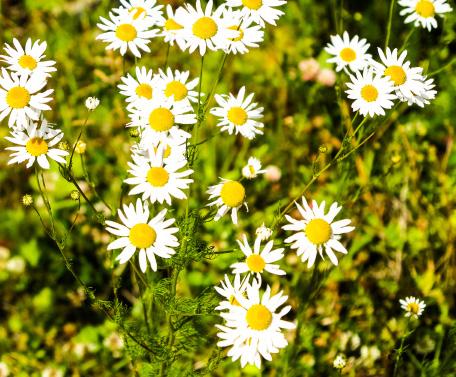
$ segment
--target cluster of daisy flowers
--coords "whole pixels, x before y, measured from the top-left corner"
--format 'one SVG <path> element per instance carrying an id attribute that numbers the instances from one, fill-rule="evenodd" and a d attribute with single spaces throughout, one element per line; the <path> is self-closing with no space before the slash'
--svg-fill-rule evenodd
<path id="1" fill-rule="evenodd" d="M 50 169 L 48 157 L 60 163 L 65 163 L 64 157 L 69 153 L 55 147 L 63 137 L 63 132 L 46 121 L 43 112 L 52 109 L 48 104 L 52 99 L 53 89 L 45 89 L 52 72 L 56 72 L 55 62 L 51 60 L 46 60 L 45 51 L 47 46 L 46 42 L 27 40 L 24 47 L 17 39 L 13 39 L 12 45 L 5 43 L 4 48 L 4 54 L 0 56 L 0 60 L 5 66 L 1 67 L 0 82 L 0 121 L 8 117 L 8 126 L 11 134 L 5 138 L 16 145 L 5 149 L 13 151 L 7 164 L 21 163 L 26 162 L 26 167 L 30 169 L 36 162 L 42 169 Z"/>
<path id="2" fill-rule="evenodd" d="M 346 30 L 342 36 L 338 35 L 331 36 L 331 41 L 325 49 L 331 56 L 327 61 L 336 64 L 336 71 L 344 71 L 350 76 L 350 82 L 345 83 L 348 88 L 346 92 L 349 99 L 353 101 L 351 105 L 352 109 L 365 116 L 385 115 L 385 111 L 392 108 L 395 100 L 406 103 L 410 106 L 415 104 L 422 108 L 428 104 L 436 95 L 434 80 L 427 77 L 423 72 L 423 68 L 412 65 L 407 59 L 407 50 L 401 52 L 396 48 L 392 50 L 387 47 L 385 51 L 378 48 L 378 60 L 374 60 L 368 52 L 370 45 L 365 39 L 361 39 L 357 36 L 351 38 Z"/>
<path id="3" fill-rule="evenodd" d="M 182 50 L 191 52 L 197 51 L 204 56 L 208 50 L 216 51 L 220 50 L 231 54 L 246 53 L 251 48 L 256 48 L 264 39 L 264 27 L 268 24 L 274 25 L 283 12 L 277 8 L 287 2 L 283 0 L 228 0 L 217 7 L 209 0 L 204 8 L 199 0 L 193 6 L 187 3 L 174 10 L 171 5 L 167 5 L 165 10 L 153 0 L 121 0 L 121 7 L 111 9 L 108 19 L 102 17 L 98 27 L 105 32 L 96 37 L 108 44 L 107 49 L 118 50 L 123 56 L 128 50 L 137 57 L 141 57 L 141 51 L 150 52 L 148 45 L 153 38 L 161 38 L 172 46 L 176 44 Z"/>

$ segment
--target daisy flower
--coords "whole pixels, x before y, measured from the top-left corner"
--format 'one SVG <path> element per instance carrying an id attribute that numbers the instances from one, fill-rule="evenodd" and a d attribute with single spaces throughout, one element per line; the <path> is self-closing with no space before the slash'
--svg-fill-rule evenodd
<path id="1" fill-rule="evenodd" d="M 237 53 L 244 54 L 248 52 L 250 48 L 255 48 L 259 47 L 259 43 L 263 42 L 264 36 L 264 32 L 261 26 L 254 23 L 253 19 L 249 18 L 242 18 L 239 12 L 232 12 L 231 18 L 236 21 L 228 28 L 233 30 L 238 31 L 239 35 L 237 37 L 228 39 L 228 44 L 226 49 L 226 53 L 239 54 Z"/>
<path id="2" fill-rule="evenodd" d="M 334 360 L 333 363 L 333 367 L 336 369 L 341 370 L 345 367 L 347 363 L 345 355 L 341 354 L 338 354 Z"/>
<path id="3" fill-rule="evenodd" d="M 219 304 L 215 309 L 218 310 L 228 310 L 234 305 L 240 305 L 236 298 L 237 295 L 244 295 L 249 283 L 247 279 L 241 280 L 240 275 L 236 273 L 234 280 L 234 284 L 232 284 L 230 280 L 225 273 L 225 280 L 220 282 L 221 287 L 214 287 L 217 292 L 226 299 Z"/>
<path id="4" fill-rule="evenodd" d="M 132 146 L 132 152 L 142 156 L 147 159 L 150 159 L 152 154 L 156 154 L 161 147 L 163 151 L 163 162 L 168 163 L 179 160 L 186 159 L 186 152 L 187 148 L 186 144 L 187 138 L 179 136 L 173 135 L 174 136 L 169 135 L 165 137 L 161 140 L 155 140 L 148 138 L 142 138 L 139 143 Z"/>
<path id="5" fill-rule="evenodd" d="M 262 240 L 267 240 L 271 237 L 273 232 L 272 229 L 266 227 L 264 223 L 259 227 L 257 228 L 255 232 L 256 236 Z"/>
<path id="6" fill-rule="evenodd" d="M 258 121 L 258 120 L 263 118 L 263 107 L 258 107 L 258 104 L 252 102 L 254 94 L 252 93 L 245 98 L 245 87 L 242 87 L 236 97 L 231 93 L 228 95 L 215 95 L 215 99 L 219 107 L 212 108 L 210 113 L 219 118 L 217 126 L 221 127 L 221 131 L 227 131 L 230 135 L 239 133 L 243 136 L 249 139 L 253 139 L 258 134 L 263 134 L 262 128 L 264 127 L 263 123 Z"/>
<path id="7" fill-rule="evenodd" d="M 134 20 L 139 19 L 144 19 L 149 22 L 150 26 L 152 26 L 163 19 L 161 8 L 164 6 L 160 5 L 156 5 L 156 0 L 120 0 L 122 5 L 129 13 Z M 121 14 L 123 9 L 121 8 L 117 8 L 112 10 L 116 13 Z"/>
<path id="8" fill-rule="evenodd" d="M 193 170 L 178 171 L 186 165 L 187 161 L 183 159 L 163 164 L 163 149 L 160 147 L 156 154 L 151 152 L 149 160 L 139 155 L 132 154 L 133 163 L 129 162 L 130 169 L 129 172 L 134 177 L 128 178 L 123 182 L 135 186 L 130 190 L 129 195 L 133 195 L 142 194 L 142 200 L 149 200 L 153 203 L 157 202 L 161 203 L 165 202 L 171 206 L 171 196 L 180 199 L 186 199 L 186 194 L 182 191 L 188 188 L 193 179 L 185 178 L 192 174 Z"/>
<path id="9" fill-rule="evenodd" d="M 363 69 L 368 66 L 371 59 L 371 55 L 366 53 L 370 45 L 365 39 L 360 39 L 356 34 L 351 40 L 347 31 L 345 31 L 342 37 L 338 35 L 334 35 L 330 36 L 331 41 L 324 50 L 334 57 L 332 57 L 327 60 L 327 62 L 336 64 L 336 71 L 338 72 L 347 67 L 354 71 L 358 71 Z"/>
<path id="10" fill-rule="evenodd" d="M 136 67 L 135 71 L 136 75 L 136 78 L 129 74 L 121 78 L 122 84 L 119 84 L 120 93 L 126 97 L 126 102 L 132 105 L 133 108 L 138 108 L 145 102 L 152 99 L 154 94 L 154 88 L 157 82 L 157 78 L 155 78 L 152 70 L 149 70 L 145 67 Z"/>
<path id="11" fill-rule="evenodd" d="M 142 130 L 141 137 L 147 140 L 155 140 L 160 141 L 164 140 L 169 136 L 191 138 L 190 134 L 178 128 L 177 124 L 185 125 L 196 123 L 196 116 L 192 107 L 187 105 L 174 103 L 171 99 L 165 100 L 159 99 L 146 102 L 141 108 L 135 110 L 130 115 L 132 121 L 128 126 L 139 126 Z"/>
<path id="12" fill-rule="evenodd" d="M 240 358 L 242 368 L 247 364 L 256 365 L 259 369 L 261 366 L 261 359 L 272 360 L 271 353 L 278 353 L 280 349 L 286 347 L 288 343 L 281 329 L 291 329 L 296 328 L 294 324 L 281 318 L 291 310 L 291 306 L 286 306 L 277 312 L 278 308 L 284 304 L 288 297 L 284 296 L 282 292 L 271 296 L 271 290 L 269 286 L 261 297 L 258 286 L 248 286 L 246 290 L 246 297 L 239 293 L 235 297 L 239 305 L 232 305 L 229 311 L 220 314 L 226 321 L 225 325 L 215 325 L 221 331 L 217 335 L 221 340 L 216 344 L 220 347 L 231 347 L 227 354 L 234 362 Z"/>
<path id="13" fill-rule="evenodd" d="M 165 42 L 169 43 L 172 47 L 175 41 L 181 50 L 185 50 L 186 44 L 184 28 L 182 19 L 186 11 L 184 7 L 180 7 L 174 12 L 172 6 L 168 4 L 166 8 L 167 17 L 162 19 L 164 20 L 158 22 L 157 25 L 160 29 L 158 36 L 163 37 Z"/>
<path id="14" fill-rule="evenodd" d="M 435 17 L 437 15 L 441 16 L 445 13 L 451 12 L 452 10 L 451 6 L 444 0 L 399 0 L 399 5 L 405 8 L 401 10 L 400 15 L 407 15 L 407 16 L 404 22 L 409 23 L 413 22 L 415 27 L 422 26 L 420 27 L 426 28 L 430 31 L 434 28 L 438 27 L 437 21 Z"/>
<path id="15" fill-rule="evenodd" d="M 275 8 L 286 4 L 286 1 L 282 0 L 227 0 L 226 5 L 230 7 L 242 7 L 240 11 L 243 18 L 250 18 L 256 23 L 265 28 L 265 22 L 275 26 L 277 20 L 285 13 L 282 11 Z"/>
<path id="16" fill-rule="evenodd" d="M 248 161 L 247 165 L 242 168 L 242 174 L 245 178 L 250 179 L 256 178 L 258 174 L 262 174 L 266 173 L 266 170 L 262 170 L 261 167 L 261 161 L 260 160 L 255 158 L 256 157 L 250 157 Z"/>
<path id="17" fill-rule="evenodd" d="M 325 214 L 325 200 L 318 206 L 315 200 L 312 201 L 312 209 L 308 204 L 304 197 L 302 199 L 303 206 L 296 203 L 297 208 L 304 220 L 297 220 L 287 215 L 285 217 L 290 223 L 282 227 L 284 230 L 295 231 L 295 234 L 285 239 L 285 243 L 291 243 L 291 249 L 297 249 L 297 255 L 301 256 L 302 262 L 308 261 L 308 269 L 314 265 L 318 252 L 324 260 L 323 250 L 334 265 L 338 266 L 338 260 L 333 250 L 347 255 L 347 249 L 341 244 L 339 240 L 342 234 L 350 232 L 356 228 L 349 226 L 352 220 L 346 219 L 332 222 L 342 208 L 336 202 L 332 204 L 327 214 Z"/>
<path id="18" fill-rule="evenodd" d="M 29 121 L 27 126 L 22 130 L 13 130 L 10 137 L 4 137 L 9 141 L 19 146 L 7 147 L 6 150 L 11 150 L 15 152 L 11 154 L 8 164 L 27 162 L 26 168 L 30 168 L 36 161 L 42 169 L 50 169 L 48 157 L 58 162 L 65 164 L 64 156 L 68 155 L 68 152 L 57 148 L 53 148 L 64 136 L 63 131 L 51 128 L 47 121 L 43 119 L 40 126 L 37 122 Z"/>
<path id="19" fill-rule="evenodd" d="M 389 76 L 383 76 L 374 72 L 373 69 L 366 68 L 363 72 L 358 72 L 354 75 L 350 75 L 351 82 L 346 83 L 349 89 L 346 91 L 348 98 L 354 100 L 351 105 L 351 106 L 354 111 L 358 111 L 365 117 L 368 113 L 371 118 L 375 115 L 385 115 L 385 109 L 389 109 L 393 107 L 393 103 L 392 100 L 396 99 L 396 95 L 393 93 L 395 88 L 393 81 L 390 80 Z"/>
<path id="20" fill-rule="evenodd" d="M 187 82 L 190 72 L 186 71 L 181 72 L 177 70 L 173 72 L 170 67 L 165 72 L 160 69 L 159 74 L 160 79 L 159 82 L 158 89 L 161 95 L 174 101 L 175 102 L 183 104 L 190 105 L 190 102 L 196 103 L 198 100 L 198 91 L 193 90 L 198 84 L 200 78 L 196 78 L 188 82 Z"/>
<path id="21" fill-rule="evenodd" d="M 200 0 L 196 0 L 196 8 L 187 3 L 186 6 L 186 11 L 179 14 L 184 27 L 183 34 L 186 41 L 186 47 L 191 53 L 198 49 L 201 56 L 206 54 L 207 49 L 215 51 L 221 49 L 225 49 L 229 38 L 236 38 L 240 33 L 228 28 L 233 25 L 228 25 L 226 21 L 223 17 L 224 6 L 219 6 L 213 13 L 213 1 L 209 0 L 204 11 L 203 11 Z"/>
<path id="22" fill-rule="evenodd" d="M 56 71 L 55 65 L 55 61 L 49 60 L 43 60 L 45 57 L 44 53 L 48 44 L 45 41 L 41 42 L 38 40 L 32 43 L 30 38 L 26 41 L 25 48 L 22 47 L 18 40 L 14 37 L 13 42 L 14 47 L 5 43 L 5 49 L 6 55 L 0 55 L 1 60 L 8 64 L 8 68 L 20 75 L 29 75 L 33 73 L 49 76 L 51 71 L 52 72 Z"/>
<path id="23" fill-rule="evenodd" d="M 404 299 L 400 299 L 399 301 L 403 310 L 405 310 L 405 317 L 412 317 L 416 319 L 422 314 L 426 305 L 424 302 L 412 296 L 408 297 L 406 297 L 404 301 Z"/>
<path id="24" fill-rule="evenodd" d="M 122 223 L 110 221 L 106 221 L 106 230 L 111 233 L 119 237 L 108 245 L 107 250 L 123 249 L 116 259 L 121 264 L 126 263 L 139 249 L 139 263 L 142 273 L 147 271 L 147 259 L 153 271 L 157 271 L 157 265 L 156 256 L 163 258 L 170 258 L 175 252 L 174 248 L 180 245 L 174 233 L 178 232 L 178 227 L 170 227 L 175 221 L 175 219 L 164 220 L 168 210 L 164 209 L 151 219 L 148 206 L 139 199 L 137 199 L 136 204 L 123 205 L 123 211 L 118 209 L 118 215 Z"/>
<path id="25" fill-rule="evenodd" d="M 244 205 L 248 212 L 248 207 L 245 198 L 245 187 L 238 181 L 227 180 L 222 178 L 222 182 L 214 186 L 210 186 L 207 192 L 209 195 L 209 201 L 215 199 L 206 206 L 215 206 L 219 208 L 214 218 L 214 221 L 218 221 L 223 216 L 231 210 L 231 217 L 233 224 L 237 224 L 238 218 L 238 210 Z"/>
<path id="26" fill-rule="evenodd" d="M 396 94 L 408 98 L 414 96 L 414 93 L 419 93 L 422 87 L 422 67 L 410 67 L 410 62 L 405 60 L 408 51 L 403 51 L 399 57 L 397 48 L 391 51 L 388 47 L 385 54 L 379 47 L 378 51 L 381 62 L 373 62 L 373 66 L 376 72 L 389 78 L 393 83 Z"/>
<path id="27" fill-rule="evenodd" d="M 232 264 L 233 273 L 236 274 L 248 273 L 256 276 L 259 281 L 261 278 L 261 274 L 265 271 L 277 275 L 286 275 L 285 271 L 281 270 L 279 266 L 275 263 L 283 258 L 283 248 L 275 249 L 273 251 L 273 242 L 272 240 L 267 243 L 261 251 L 261 243 L 262 239 L 258 237 L 255 239 L 253 251 L 249 244 L 246 236 L 244 235 L 242 241 L 237 241 L 242 251 L 246 257 L 245 261 Z"/>
<path id="28" fill-rule="evenodd" d="M 0 78 L 0 121 L 9 115 L 8 125 L 12 127 L 15 125 L 20 128 L 26 127 L 28 123 L 28 119 L 38 120 L 40 112 L 52 109 L 46 104 L 53 99 L 49 96 L 53 91 L 52 89 L 39 93 L 39 92 L 46 84 L 46 77 L 44 74 L 26 75 L 9 74 L 4 67 Z"/>
<path id="29" fill-rule="evenodd" d="M 151 52 L 147 44 L 156 36 L 158 31 L 155 29 L 149 30 L 149 22 L 141 18 L 134 19 L 130 13 L 124 9 L 118 16 L 111 12 L 109 14 L 110 19 L 109 20 L 103 17 L 100 17 L 101 22 L 96 25 L 105 32 L 95 38 L 110 44 L 105 48 L 108 50 L 115 50 L 119 49 L 121 55 L 124 55 L 129 49 L 133 55 L 140 58 L 141 54 L 140 50 L 147 52 Z"/>
<path id="30" fill-rule="evenodd" d="M 414 93 L 409 97 L 402 96 L 399 92 L 398 96 L 399 100 L 403 102 L 407 102 L 409 106 L 415 104 L 422 108 L 426 105 L 430 103 L 430 100 L 434 99 L 438 91 L 434 90 L 435 86 L 433 79 L 428 79 L 424 76 L 422 76 L 422 80 L 420 83 L 420 87 L 418 88 L 416 93 Z"/>

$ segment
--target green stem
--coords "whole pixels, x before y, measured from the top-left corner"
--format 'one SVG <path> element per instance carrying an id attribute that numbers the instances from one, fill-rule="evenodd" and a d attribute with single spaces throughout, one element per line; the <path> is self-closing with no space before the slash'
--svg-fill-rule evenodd
<path id="1" fill-rule="evenodd" d="M 411 317 L 408 317 L 406 325 L 406 330 L 405 334 L 401 337 L 401 341 L 399 349 L 396 351 L 395 364 L 394 368 L 393 377 L 397 376 L 398 369 L 400 362 L 401 357 L 404 351 L 404 344 L 407 337 L 409 336 L 408 329 Z"/>
<path id="2" fill-rule="evenodd" d="M 395 0 L 391 0 L 390 3 L 388 20 L 387 29 L 387 33 L 385 41 L 385 51 L 387 47 L 388 47 L 391 34 L 392 24 L 393 13 L 395 2 Z"/>
<path id="3" fill-rule="evenodd" d="M 70 157 L 68 165 L 68 168 L 71 172 L 72 166 L 72 162 L 76 147 L 82 135 L 88 120 L 89 119 L 90 111 L 88 111 L 87 115 L 83 124 L 81 127 L 78 137 L 73 147 Z"/>
<path id="4" fill-rule="evenodd" d="M 404 40 L 403 44 L 400 50 L 399 49 L 399 54 L 403 52 L 407 46 L 409 40 L 413 34 L 416 28 L 414 26 L 409 32 Z"/>

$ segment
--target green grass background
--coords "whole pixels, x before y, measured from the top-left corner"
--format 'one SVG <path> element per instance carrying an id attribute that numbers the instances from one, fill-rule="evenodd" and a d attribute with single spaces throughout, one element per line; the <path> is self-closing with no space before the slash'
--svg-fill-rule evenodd
<path id="1" fill-rule="evenodd" d="M 343 375 L 358 376 L 391 375 L 393 354 L 406 323 L 397 300 L 411 294 L 424 298 L 427 307 L 408 343 L 400 373 L 405 376 L 454 376 L 456 352 L 454 342 L 456 255 L 456 155 L 454 146 L 456 81 L 454 64 L 434 76 L 439 94 L 426 109 L 399 107 L 365 147 L 322 175 L 307 193 L 307 198 L 343 203 L 342 217 L 351 218 L 357 229 L 343 240 L 349 251 L 337 268 L 323 264 L 320 268 L 331 268 L 319 294 L 302 312 L 299 339 L 291 354 L 285 349 L 260 371 L 223 359 L 212 374 L 218 376 L 260 375 L 283 376 L 288 363 L 288 376 L 336 376 L 331 364 L 337 353 L 345 352 L 350 362 Z M 348 101 L 339 107 L 335 88 L 301 80 L 297 63 L 312 56 L 328 69 L 323 48 L 336 29 L 340 1 L 289 1 L 277 27 L 267 27 L 263 45 L 244 56 L 229 56 L 216 92 L 236 92 L 244 85 L 265 108 L 265 134 L 250 142 L 239 137 L 215 137 L 200 148 L 192 188 L 192 206 L 206 203 L 205 189 L 220 177 L 237 179 L 249 156 L 259 157 L 265 165 L 277 165 L 283 173 L 278 183 L 259 178 L 247 184 L 248 214 L 242 212 L 240 226 L 236 229 L 227 218 L 207 225 L 202 237 L 217 250 L 233 249 L 242 232 L 251 234 L 264 221 L 270 224 L 278 207 L 297 195 L 311 178 L 314 162 L 322 145 L 328 149 L 316 165 L 321 166 L 338 150 L 347 127 Z M 0 360 L 7 364 L 13 376 L 40 376 L 44 368 L 55 367 L 69 376 L 156 376 L 156 363 L 132 349 L 113 352 L 103 341 L 117 329 L 101 312 L 89 306 L 66 268 L 53 242 L 47 238 L 36 215 L 21 205 L 21 195 L 37 192 L 33 171 L 19 165 L 7 166 L 7 123 L 3 120 L 0 130 Z M 116 87 L 124 70 L 122 58 L 94 39 L 99 32 L 96 25 L 99 16 L 105 16 L 117 1 L 1 0 L 0 43 L 9 42 L 16 36 L 23 44 L 27 38 L 47 40 L 47 56 L 57 62 L 57 70 L 48 85 L 56 90 L 49 119 L 64 130 L 66 140 L 74 143 L 85 115 L 84 99 L 88 96 L 98 96 L 102 103 L 91 116 L 84 137 L 88 171 L 99 192 L 113 208 L 118 208 L 132 140 L 124 126 L 128 116 Z M 100 299 L 112 299 L 112 277 L 118 278 L 119 294 L 129 310 L 129 322 L 141 327 L 142 317 L 138 286 L 128 267 L 116 265 L 106 247 L 110 238 L 84 203 L 67 252 L 77 273 Z M 409 59 L 429 73 L 438 70 L 455 58 L 455 17 L 453 12 L 432 32 L 417 28 L 408 45 Z M 194 375 L 206 365 L 216 341 L 214 324 L 221 322 L 218 316 L 202 316 L 179 340 L 183 345 L 169 374 L 179 376 Z M 389 3 L 385 1 L 343 1 L 343 26 L 351 33 L 367 38 L 376 57 L 376 46 L 384 46 Z M 194 263 L 181 274 L 177 289 L 178 296 L 189 298 L 211 290 L 242 254 L 237 251 Z M 288 276 L 266 278 L 274 289 L 285 289 L 293 309 L 287 319 L 293 320 L 308 298 L 306 288 L 312 274 L 290 249 L 281 264 Z M 73 187 L 60 176 L 55 164 L 46 176 L 56 217 L 67 228 L 77 209 L 77 204 L 68 197 Z M 198 75 L 200 59 L 174 48 L 170 50 L 169 66 Z M 167 46 L 157 38 L 150 45 L 152 51 L 136 63 L 156 70 L 164 65 Z M 390 47 L 400 47 L 412 25 L 405 25 L 395 6 Z M 210 53 L 205 60 L 203 91 L 209 93 L 221 54 Z M 163 307 L 155 305 L 157 335 L 164 336 Z M 201 132 L 201 139 L 216 133 L 215 119 L 209 116 Z M 148 272 L 147 278 L 152 287 L 168 273 L 165 268 L 156 273 Z M 128 56 L 124 68 L 132 72 L 136 61 Z M 176 205 L 173 215 L 182 216 L 183 203 Z M 281 244 L 286 234 L 279 232 L 276 244 Z M 292 331 L 287 337 L 292 344 L 297 338 Z M 82 174 L 78 155 L 75 172 Z M 24 263 L 23 269 L 15 272 L 13 267 Z M 94 198 L 88 184 L 81 185 Z"/>

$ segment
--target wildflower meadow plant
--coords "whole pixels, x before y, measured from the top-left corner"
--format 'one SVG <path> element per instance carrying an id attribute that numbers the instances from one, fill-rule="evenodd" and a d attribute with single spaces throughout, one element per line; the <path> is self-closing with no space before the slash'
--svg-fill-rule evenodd
<path id="1" fill-rule="evenodd" d="M 152 376 L 214 375 L 226 357 L 241 368 L 258 368 L 265 373 L 278 364 L 274 375 L 291 375 L 293 364 L 303 352 L 302 337 L 306 327 L 305 311 L 314 304 L 329 273 L 351 262 L 352 238 L 361 237 L 361 243 L 376 242 L 362 237 L 369 224 L 360 221 L 353 204 L 357 200 L 327 191 L 325 197 L 309 190 L 325 172 L 347 162 L 405 110 L 418 112 L 437 98 L 437 81 L 410 51 L 407 38 L 399 48 L 389 44 L 395 0 L 391 1 L 384 47 L 363 37 L 363 30 L 343 29 L 339 19 L 337 31 L 318 47 L 336 71 L 320 69 L 317 60 L 311 60 L 310 78 L 324 72 L 330 77 L 316 79 L 336 94 L 346 128 L 335 153 L 322 146 L 316 149 L 311 176 L 292 191 L 292 199 L 274 196 L 274 184 L 289 174 L 287 166 L 263 168 L 265 139 L 281 140 L 272 124 L 274 110 L 263 105 L 262 92 L 254 92 L 252 83 L 240 76 L 224 86 L 220 85 L 226 66 L 252 51 L 259 51 L 290 6 L 284 0 L 189 1 L 178 7 L 161 5 L 154 0 L 122 0 L 97 23 L 99 33 L 91 43 L 101 46 L 118 59 L 115 80 L 106 80 L 127 117 L 119 151 L 116 181 L 101 184 L 120 186 L 120 198 L 114 202 L 104 199 L 87 168 L 86 156 L 94 146 L 87 129 L 89 119 L 109 105 L 101 93 L 90 93 L 80 101 L 86 115 L 77 124 L 77 137 L 70 142 L 57 118 L 51 78 L 60 74 L 58 56 L 46 61 L 46 42 L 14 39 L 5 44 L 0 77 L 0 119 L 7 131 L 9 162 L 35 174 L 37 195 L 23 192 L 22 203 L 36 214 L 48 237 L 54 241 L 66 267 L 81 288 L 92 309 L 101 311 L 116 327 L 104 341 L 118 352 L 125 347 L 132 362 L 140 360 Z M 85 281 L 89 278 L 78 272 L 77 259 L 69 257 L 70 241 L 80 216 L 88 217 L 103 235 L 105 268 L 113 273 L 113 291 L 104 298 Z M 451 8 L 444 0 L 400 0 L 398 4 L 405 23 L 431 30 Z M 67 194 L 78 208 L 69 221 L 59 221 L 60 207 L 50 199 L 50 186 L 46 172 L 53 169 L 72 187 Z M 224 263 L 225 270 L 216 272 L 221 281 L 196 293 L 185 281 L 201 264 L 213 269 L 210 262 L 227 254 L 239 257 Z M 419 319 L 426 305 L 412 296 L 400 301 L 408 322 L 391 366 L 396 376 L 404 352 L 410 318 Z M 231 159 L 217 154 L 221 138 L 240 144 L 243 150 Z M 343 352 L 325 357 L 340 373 L 351 364 Z M 210 356 L 199 366 L 186 353 L 194 347 L 206 347 Z M 166 62 L 152 66 L 142 60 L 159 49 L 166 49 Z M 215 164 L 215 175 L 209 172 L 205 149 L 210 149 L 220 164 Z M 261 213 L 259 201 L 266 201 L 275 197 L 274 212 Z M 296 268 L 308 275 L 306 283 L 299 284 Z M 322 319 L 323 326 L 338 326 L 333 317 Z M 140 295 L 136 296 L 121 285 L 136 286 Z M 128 316 L 135 310 L 142 313 L 132 322 Z M 221 229 L 238 241 L 227 242 Z M 245 226 L 247 220 L 257 222 L 253 228 Z M 184 371 L 178 360 L 188 360 Z M 125 292 L 130 304 L 120 297 Z M 197 60 L 197 69 L 190 63 Z"/>

